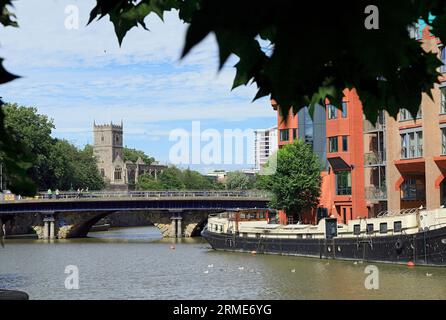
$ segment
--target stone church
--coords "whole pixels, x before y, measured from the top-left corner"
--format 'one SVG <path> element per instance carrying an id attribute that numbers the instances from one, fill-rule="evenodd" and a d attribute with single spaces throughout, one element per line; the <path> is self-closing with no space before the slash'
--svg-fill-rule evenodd
<path id="1" fill-rule="evenodd" d="M 108 189 L 117 190 L 133 190 L 139 176 L 143 174 L 148 173 L 156 179 L 159 174 L 168 167 L 158 164 L 147 164 L 139 157 L 136 162 L 128 161 L 124 161 L 123 150 L 123 122 L 119 125 L 111 123 L 101 125 L 93 124 L 93 150 L 101 176 L 103 177 Z"/>

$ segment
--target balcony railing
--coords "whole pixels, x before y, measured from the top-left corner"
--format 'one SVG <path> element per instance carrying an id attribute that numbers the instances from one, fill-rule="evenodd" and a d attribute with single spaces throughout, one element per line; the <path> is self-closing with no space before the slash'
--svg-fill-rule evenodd
<path id="1" fill-rule="evenodd" d="M 423 156 L 423 145 L 418 145 L 418 146 L 402 147 L 401 150 L 401 159 L 407 159 L 421 157 Z"/>
<path id="2" fill-rule="evenodd" d="M 351 187 L 338 187 L 337 190 L 337 195 L 350 195 L 352 194 Z"/>
<path id="3" fill-rule="evenodd" d="M 385 124 L 383 120 L 382 119 L 378 119 L 377 123 L 373 124 L 370 121 L 366 120 L 363 121 L 363 130 L 364 132 L 383 131 L 385 128 Z"/>
<path id="4" fill-rule="evenodd" d="M 365 196 L 367 200 L 386 200 L 387 198 L 387 190 L 385 186 L 377 187 L 375 186 L 365 187 Z"/>
<path id="5" fill-rule="evenodd" d="M 376 151 L 374 152 L 365 153 L 364 156 L 364 164 L 367 165 L 376 165 L 385 164 L 385 152 L 381 151 Z"/>

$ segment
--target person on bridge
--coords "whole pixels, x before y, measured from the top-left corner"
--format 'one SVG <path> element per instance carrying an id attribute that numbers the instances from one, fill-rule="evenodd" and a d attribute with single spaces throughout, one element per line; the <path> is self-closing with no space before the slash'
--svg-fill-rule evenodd
<path id="1" fill-rule="evenodd" d="M 52 191 L 50 187 L 47 192 L 48 196 L 48 199 L 51 199 L 52 197 Z"/>
<path id="2" fill-rule="evenodd" d="M 58 188 L 57 190 L 56 188 L 55 193 L 56 200 L 58 198 L 60 193 Z"/>

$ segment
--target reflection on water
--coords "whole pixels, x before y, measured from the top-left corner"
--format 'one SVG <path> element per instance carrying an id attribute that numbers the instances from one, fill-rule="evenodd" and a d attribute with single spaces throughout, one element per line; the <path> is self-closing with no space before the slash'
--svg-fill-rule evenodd
<path id="1" fill-rule="evenodd" d="M 310 299 L 442 299 L 446 297 L 446 268 L 431 268 L 376 264 L 380 272 L 380 290 L 367 290 L 363 284 L 367 276 L 364 271 L 367 264 L 350 262 L 270 255 L 255 255 L 214 251 L 201 238 L 192 238 L 176 241 L 172 239 L 162 239 L 158 230 L 153 227 L 114 229 L 110 231 L 90 233 L 88 239 L 75 239 L 54 241 L 50 243 L 39 240 L 7 240 L 5 248 L 0 250 L 0 287 L 27 291 L 32 299 Z M 80 290 L 67 290 L 64 286 L 66 265 L 75 265 L 79 268 Z"/>

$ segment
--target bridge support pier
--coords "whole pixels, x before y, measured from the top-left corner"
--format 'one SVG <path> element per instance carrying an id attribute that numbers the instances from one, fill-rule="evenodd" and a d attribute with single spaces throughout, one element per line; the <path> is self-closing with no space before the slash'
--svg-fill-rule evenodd
<path id="1" fill-rule="evenodd" d="M 182 223 L 182 211 L 172 211 L 170 210 L 168 211 L 172 213 L 171 220 L 171 226 L 170 237 L 176 238 L 180 238 L 183 236 Z"/>
<path id="2" fill-rule="evenodd" d="M 52 240 L 56 238 L 55 235 L 55 219 L 53 215 L 46 215 L 43 220 L 44 224 L 43 229 L 43 239 L 48 240 Z"/>

